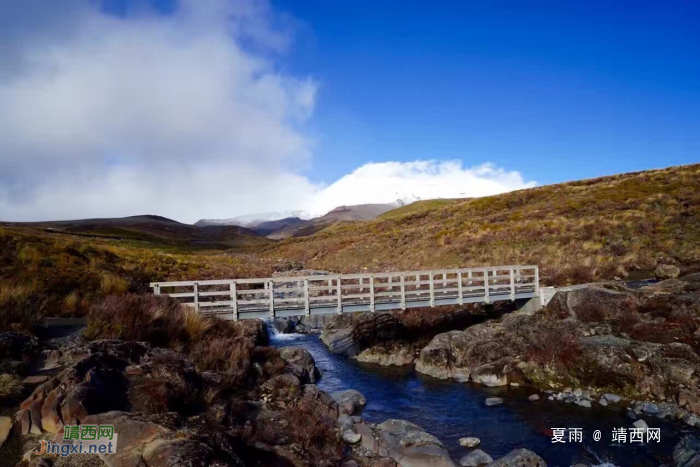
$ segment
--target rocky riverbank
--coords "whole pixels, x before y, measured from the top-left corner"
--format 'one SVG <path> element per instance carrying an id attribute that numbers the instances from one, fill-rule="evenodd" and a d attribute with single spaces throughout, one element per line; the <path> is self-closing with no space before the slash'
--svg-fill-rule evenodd
<path id="1" fill-rule="evenodd" d="M 427 342 L 404 340 L 401 335 L 401 321 L 394 314 L 337 317 L 327 326 L 322 338 L 332 352 L 350 355 L 361 361 L 389 365 L 414 364 L 417 371 L 434 377 L 491 386 L 524 386 L 533 388 L 533 397 L 571 403 L 584 407 L 617 405 L 635 419 L 640 415 L 657 417 L 677 423 L 679 427 L 700 428 L 700 391 L 700 273 L 668 279 L 635 290 L 618 283 L 599 284 L 559 293 L 542 312 L 534 314 L 514 312 L 500 318 L 438 334 Z"/>

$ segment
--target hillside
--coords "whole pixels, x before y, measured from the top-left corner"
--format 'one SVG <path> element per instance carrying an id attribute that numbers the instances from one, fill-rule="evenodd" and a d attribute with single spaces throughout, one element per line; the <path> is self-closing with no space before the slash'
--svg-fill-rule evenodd
<path id="1" fill-rule="evenodd" d="M 303 221 L 297 225 L 289 225 L 268 235 L 270 239 L 283 239 L 293 237 L 301 237 L 308 236 L 344 221 L 360 221 L 373 220 L 378 216 L 396 209 L 396 204 L 391 203 L 389 204 L 368 204 L 337 207 L 324 215 L 307 221 Z"/>
<path id="2" fill-rule="evenodd" d="M 308 237 L 288 239 L 265 250 L 268 257 L 299 261 L 307 267 L 345 272 L 369 270 L 401 270 L 523 263 L 540 265 L 542 281 L 551 285 L 611 278 L 648 276 L 658 262 L 674 262 L 693 268 L 700 260 L 700 164 L 618 175 L 540 187 L 477 199 L 427 201 L 394 210 L 373 221 L 334 225 Z"/>
<path id="3" fill-rule="evenodd" d="M 26 223 L 3 223 L 3 225 L 43 229 L 49 232 L 60 232 L 83 236 L 146 241 L 159 243 L 219 249 L 250 246 L 261 246 L 269 242 L 250 229 L 237 226 L 208 226 L 202 227 L 181 223 L 164 217 L 151 215 L 142 215 L 119 218 L 107 218 Z"/>

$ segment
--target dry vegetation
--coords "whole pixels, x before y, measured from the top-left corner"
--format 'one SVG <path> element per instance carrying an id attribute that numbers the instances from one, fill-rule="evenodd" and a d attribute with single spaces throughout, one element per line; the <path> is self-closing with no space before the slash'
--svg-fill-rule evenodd
<path id="1" fill-rule="evenodd" d="M 60 233 L 49 233 L 39 229 L 24 227 L 0 227 L 0 307 L 4 318 L 0 324 L 0 329 L 26 329 L 43 316 L 84 316 L 92 305 L 111 295 L 121 295 L 128 292 L 141 293 L 150 291 L 148 282 L 162 280 L 182 280 L 196 278 L 267 276 L 273 271 L 269 260 L 261 260 L 248 253 L 241 253 L 236 250 L 201 250 L 164 244 L 138 241 L 90 238 Z"/>
<path id="2" fill-rule="evenodd" d="M 371 270 L 403 270 L 507 264 L 540 264 L 542 282 L 554 285 L 620 277 L 649 275 L 659 261 L 669 261 L 688 266 L 700 263 L 700 164 L 627 174 L 535 188 L 482 198 L 412 205 L 392 211 L 371 222 L 344 223 L 324 230 L 311 237 L 290 239 L 268 248 L 267 257 L 299 261 L 307 267 L 348 272 Z"/>

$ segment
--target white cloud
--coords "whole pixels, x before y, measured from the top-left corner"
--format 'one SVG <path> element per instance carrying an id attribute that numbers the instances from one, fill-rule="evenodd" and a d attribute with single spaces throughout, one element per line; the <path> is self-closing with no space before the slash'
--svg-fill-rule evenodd
<path id="1" fill-rule="evenodd" d="M 341 205 L 373 203 L 387 203 L 406 198 L 410 199 L 457 198 L 485 196 L 535 186 L 536 182 L 525 182 L 519 173 L 498 168 L 491 164 L 485 164 L 470 168 L 463 168 L 460 161 L 419 160 L 411 162 L 396 162 L 368 163 L 330 185 L 318 191 L 310 204 L 304 208 L 310 212 L 322 213 Z"/>
<path id="2" fill-rule="evenodd" d="M 290 47 L 292 23 L 261 0 L 183 0 L 172 16 L 139 9 L 120 19 L 101 12 L 93 1 L 70 2 L 70 8 L 45 8 L 45 1 L 0 2 L 0 136 L 0 219 L 16 221 L 157 214 L 188 222 L 203 218 L 226 218 L 245 213 L 305 209 L 320 214 L 338 205 L 390 201 L 413 194 L 422 198 L 484 195 L 527 186 L 519 174 L 487 166 L 465 169 L 455 162 L 420 161 L 367 164 L 326 187 L 315 184 L 291 168 L 309 165 L 315 144 L 305 129 L 315 107 L 318 84 L 312 77 L 290 75 L 280 71 L 276 60 Z"/>

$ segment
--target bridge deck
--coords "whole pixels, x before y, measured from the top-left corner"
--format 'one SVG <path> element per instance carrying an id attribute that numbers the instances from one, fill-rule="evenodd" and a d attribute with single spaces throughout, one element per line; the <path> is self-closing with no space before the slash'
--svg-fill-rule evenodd
<path id="1" fill-rule="evenodd" d="M 246 319 L 320 315 L 364 311 L 372 312 L 376 311 L 473 303 L 490 303 L 503 300 L 539 297 L 539 274 L 537 266 L 508 266 L 405 272 L 240 279 L 163 282 L 150 283 L 156 294 L 162 294 L 164 289 L 169 289 L 167 295 L 183 300 L 184 304 L 194 307 L 200 311 L 219 315 L 229 319 Z"/>

